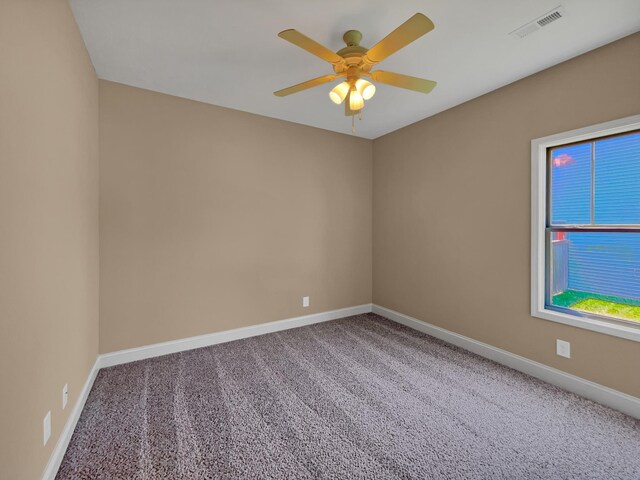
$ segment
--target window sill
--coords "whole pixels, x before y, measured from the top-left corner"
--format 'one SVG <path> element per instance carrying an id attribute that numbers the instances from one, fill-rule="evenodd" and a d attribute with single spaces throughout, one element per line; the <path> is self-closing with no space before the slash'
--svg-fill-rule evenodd
<path id="1" fill-rule="evenodd" d="M 576 316 L 559 312 L 544 308 L 536 308 L 530 313 L 535 317 L 568 325 L 630 340 L 640 342 L 640 328 L 618 324 L 585 316 Z"/>

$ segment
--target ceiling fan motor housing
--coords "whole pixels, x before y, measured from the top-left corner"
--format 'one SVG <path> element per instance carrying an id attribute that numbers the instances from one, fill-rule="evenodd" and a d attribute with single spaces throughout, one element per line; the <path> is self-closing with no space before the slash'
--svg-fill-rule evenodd
<path id="1" fill-rule="evenodd" d="M 337 73 L 342 73 L 350 67 L 360 65 L 363 63 L 362 59 L 368 49 L 359 45 L 362 38 L 361 32 L 354 30 L 349 30 L 342 36 L 347 46 L 337 51 L 336 54 L 344 58 L 346 63 L 342 64 L 334 64 L 334 71 Z M 368 67 L 364 71 L 369 71 L 372 67 L 368 65 L 362 65 Z"/>

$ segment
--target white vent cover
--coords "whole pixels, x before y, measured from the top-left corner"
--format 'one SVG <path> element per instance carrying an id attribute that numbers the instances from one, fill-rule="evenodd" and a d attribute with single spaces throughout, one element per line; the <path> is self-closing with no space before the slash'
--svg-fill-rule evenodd
<path id="1" fill-rule="evenodd" d="M 565 16 L 565 8 L 561 5 L 534 20 L 522 26 L 510 33 L 510 35 L 516 38 L 523 38 L 537 31 L 555 21 Z"/>

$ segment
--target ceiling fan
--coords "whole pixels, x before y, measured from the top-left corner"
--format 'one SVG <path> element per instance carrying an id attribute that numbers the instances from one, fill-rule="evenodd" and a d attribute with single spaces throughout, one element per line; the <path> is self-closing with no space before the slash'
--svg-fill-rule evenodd
<path id="1" fill-rule="evenodd" d="M 362 77 L 367 77 L 377 82 L 423 93 L 430 93 L 436 85 L 435 81 L 410 76 L 381 70 L 372 70 L 379 62 L 434 29 L 434 24 L 429 18 L 418 12 L 370 49 L 360 46 L 362 35 L 358 30 L 348 30 L 342 38 L 348 45 L 335 53 L 301 33 L 293 29 L 283 30 L 278 36 L 332 64 L 335 73 L 323 76 L 274 92 L 275 96 L 282 97 L 333 81 L 338 78 L 346 78 L 343 82 L 332 89 L 329 94 L 331 100 L 337 104 L 345 103 L 345 116 L 354 116 L 359 114 L 364 107 L 364 101 L 370 99 L 375 94 L 375 86 Z"/>

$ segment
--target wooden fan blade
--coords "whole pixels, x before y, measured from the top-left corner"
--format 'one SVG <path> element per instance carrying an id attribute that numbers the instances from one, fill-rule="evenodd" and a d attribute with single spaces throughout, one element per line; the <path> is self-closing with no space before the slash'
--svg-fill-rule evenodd
<path id="1" fill-rule="evenodd" d="M 336 79 L 336 75 L 327 75 L 310 80 L 301 83 L 278 91 L 274 92 L 274 95 L 281 97 L 296 93 L 322 84 L 330 82 Z"/>
<path id="2" fill-rule="evenodd" d="M 397 87 L 411 90 L 423 93 L 430 93 L 437 84 L 437 82 L 430 80 L 385 71 L 377 70 L 370 73 L 370 77 L 375 81 L 385 84 Z"/>
<path id="3" fill-rule="evenodd" d="M 434 29 L 434 24 L 429 18 L 420 13 L 417 13 L 401 25 L 379 42 L 367 51 L 363 59 L 366 63 L 371 65 L 380 62 L 392 54 Z"/>
<path id="4" fill-rule="evenodd" d="M 332 64 L 340 64 L 344 63 L 344 59 L 332 51 L 315 41 L 294 29 L 289 29 L 281 32 L 277 35 L 280 37 L 318 57 Z"/>

